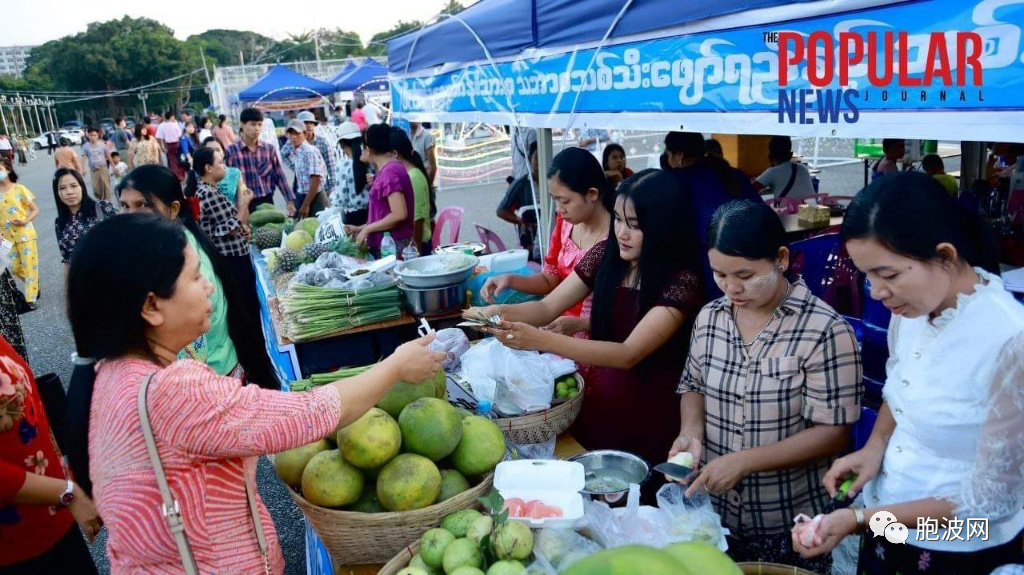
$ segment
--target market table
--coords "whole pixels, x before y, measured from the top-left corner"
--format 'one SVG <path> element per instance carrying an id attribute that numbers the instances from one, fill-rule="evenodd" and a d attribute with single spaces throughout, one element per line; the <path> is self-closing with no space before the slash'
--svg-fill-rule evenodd
<path id="1" fill-rule="evenodd" d="M 790 241 L 801 239 L 828 228 L 842 225 L 844 218 L 843 216 L 833 216 L 827 225 L 814 225 L 801 222 L 797 214 L 779 215 L 782 222 L 787 236 Z"/>
<path id="2" fill-rule="evenodd" d="M 307 524 L 306 529 L 306 558 L 308 575 L 375 575 L 384 564 L 352 565 L 336 565 L 316 534 Z M 555 449 L 555 456 L 562 460 L 586 451 L 569 433 L 564 433 L 557 438 Z"/>

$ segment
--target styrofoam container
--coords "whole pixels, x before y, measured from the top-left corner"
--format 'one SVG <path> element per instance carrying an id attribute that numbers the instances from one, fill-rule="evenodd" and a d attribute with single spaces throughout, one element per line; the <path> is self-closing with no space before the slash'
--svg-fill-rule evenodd
<path id="1" fill-rule="evenodd" d="M 494 486 L 504 499 L 519 498 L 525 501 L 538 500 L 548 505 L 558 506 L 563 512 L 563 517 L 542 519 L 522 518 L 514 518 L 527 523 L 531 528 L 572 528 L 584 515 L 583 498 L 580 492 L 585 486 L 585 469 L 580 463 L 554 460 L 518 460 L 499 463 L 495 471 Z"/>
<path id="2" fill-rule="evenodd" d="M 492 255 L 488 267 L 491 272 L 499 274 L 504 273 L 509 273 L 526 267 L 528 262 L 528 251 L 524 249 L 514 249 L 498 253 Z"/>

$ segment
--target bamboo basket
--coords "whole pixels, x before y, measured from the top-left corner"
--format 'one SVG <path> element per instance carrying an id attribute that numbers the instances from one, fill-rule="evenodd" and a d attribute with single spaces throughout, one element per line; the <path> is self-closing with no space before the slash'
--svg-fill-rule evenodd
<path id="1" fill-rule="evenodd" d="M 737 564 L 744 575 L 818 575 L 813 572 L 801 568 L 779 564 L 762 562 L 745 562 Z"/>
<path id="2" fill-rule="evenodd" d="M 579 394 L 567 400 L 546 410 L 517 417 L 495 419 L 495 422 L 509 440 L 513 443 L 521 445 L 543 443 L 559 435 L 568 429 L 580 414 L 585 393 L 585 381 L 578 372 L 575 377 L 579 385 Z"/>
<path id="3" fill-rule="evenodd" d="M 337 563 L 343 565 L 375 564 L 387 561 L 408 546 L 410 541 L 417 541 L 428 529 L 439 526 L 445 516 L 459 510 L 478 507 L 477 498 L 486 495 L 491 489 L 493 482 L 493 472 L 485 477 L 479 484 L 448 500 L 422 509 L 403 512 L 365 513 L 338 510 L 316 506 L 291 489 L 289 491 L 295 502 Z M 411 553 L 406 560 L 412 559 Z"/>
<path id="4" fill-rule="evenodd" d="M 419 540 L 417 539 L 400 551 L 377 572 L 377 575 L 396 575 L 402 569 L 408 566 L 413 557 L 418 553 Z"/>

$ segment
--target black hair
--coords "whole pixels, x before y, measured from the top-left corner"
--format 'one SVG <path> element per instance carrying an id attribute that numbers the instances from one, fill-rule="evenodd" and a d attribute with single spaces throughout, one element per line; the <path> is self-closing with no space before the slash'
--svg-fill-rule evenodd
<path id="1" fill-rule="evenodd" d="M 665 170 L 671 170 L 672 166 L 669 164 L 668 157 L 668 151 L 662 153 L 659 157 L 660 169 Z"/>
<path id="2" fill-rule="evenodd" d="M 171 110 L 167 110 L 164 114 L 164 118 L 165 120 L 169 120 L 174 118 L 174 114 Z"/>
<path id="3" fill-rule="evenodd" d="M 117 116 L 114 120 L 114 124 L 116 125 L 120 123 L 120 122 L 124 120 L 124 117 L 122 116 Z"/>
<path id="4" fill-rule="evenodd" d="M 201 128 L 209 123 L 212 126 L 212 120 L 207 116 L 200 116 L 196 121 L 197 128 Z"/>
<path id="5" fill-rule="evenodd" d="M 61 168 L 55 171 L 52 184 L 54 198 L 57 209 L 57 215 L 55 226 L 59 235 L 69 223 L 72 216 L 70 209 L 60 198 L 59 189 L 60 180 L 65 176 L 70 175 L 76 179 L 81 189 L 81 202 L 79 210 L 88 217 L 96 218 L 98 208 L 97 203 L 87 192 L 86 184 L 82 175 L 76 170 L 65 168 Z"/>
<path id="6" fill-rule="evenodd" d="M 894 253 L 923 262 L 939 259 L 936 248 L 940 243 L 948 243 L 954 246 L 962 260 L 996 275 L 1000 274 L 998 241 L 994 231 L 979 213 L 957 203 L 934 178 L 920 172 L 904 172 L 877 179 L 857 195 L 847 208 L 840 236 L 844 242 L 856 239 L 873 239 Z"/>
<path id="7" fill-rule="evenodd" d="M 342 145 L 347 146 L 351 148 L 351 157 L 353 164 L 353 173 L 355 188 L 355 192 L 358 194 L 363 192 L 367 184 L 367 176 L 368 166 L 361 159 L 363 141 L 361 135 L 351 139 L 341 139 Z"/>
<path id="8" fill-rule="evenodd" d="M 936 154 L 928 154 L 923 157 L 921 163 L 922 169 L 926 171 L 934 169 L 940 171 L 944 171 L 944 163 L 941 157 Z"/>
<path id="9" fill-rule="evenodd" d="M 222 126 L 227 120 L 227 116 L 224 114 L 220 114 L 218 118 L 218 126 Z"/>
<path id="10" fill-rule="evenodd" d="M 528 150 L 527 159 L 531 158 L 534 154 L 536 154 L 538 149 L 536 141 L 530 143 Z"/>
<path id="11" fill-rule="evenodd" d="M 643 242 L 638 263 L 638 276 L 640 295 L 635 317 L 640 318 L 654 307 L 668 285 L 681 271 L 688 270 L 700 276 L 702 266 L 695 239 L 687 226 L 679 225 L 679 221 L 692 221 L 690 204 L 678 190 L 678 185 L 674 176 L 662 170 L 646 169 L 624 180 L 618 187 L 614 202 L 632 200 L 637 220 L 637 226 L 643 233 Z M 605 250 L 594 283 L 591 325 L 592 340 L 611 340 L 615 293 L 629 271 L 630 263 L 621 258 L 614 224 L 604 245 Z"/>
<path id="12" fill-rule="evenodd" d="M 157 165 L 144 165 L 133 170 L 118 186 L 118 195 L 128 189 L 136 190 L 149 200 L 156 198 L 166 205 L 178 202 L 181 207 L 178 213 L 179 221 L 194 237 L 202 250 L 210 260 L 216 276 L 220 280 L 228 306 L 227 313 L 228 333 L 235 346 L 239 361 L 248 380 L 266 389 L 281 389 L 274 367 L 267 355 L 261 324 L 258 316 L 252 316 L 259 311 L 246 309 L 245 303 L 246 299 L 217 250 L 200 228 L 191 210 L 187 204 L 177 177 L 170 169 Z"/>
<path id="13" fill-rule="evenodd" d="M 137 123 L 134 128 L 134 135 L 136 140 L 140 140 L 144 138 L 144 137 L 148 135 L 148 131 L 146 128 L 145 124 L 141 123 Z"/>
<path id="14" fill-rule="evenodd" d="M 768 149 L 770 158 L 774 161 L 781 163 L 786 162 L 791 160 L 793 155 L 792 148 L 792 139 L 788 136 L 774 136 L 769 141 Z"/>
<path id="15" fill-rule="evenodd" d="M 705 240 L 705 248 L 709 250 L 714 249 L 725 255 L 753 260 L 776 260 L 781 247 L 787 246 L 785 229 L 777 213 L 765 202 L 744 199 L 731 201 L 719 207 L 712 216 Z"/>
<path id="16" fill-rule="evenodd" d="M 0 159 L 0 164 L 2 164 L 8 174 L 8 180 L 12 183 L 17 183 L 19 178 L 17 172 L 15 171 L 13 162 L 5 157 Z"/>
<path id="17" fill-rule="evenodd" d="M 365 146 L 378 155 L 393 151 L 393 147 L 391 143 L 391 127 L 385 124 L 375 124 L 368 127 L 365 133 Z"/>
<path id="18" fill-rule="evenodd" d="M 706 150 L 703 136 L 699 133 L 687 132 L 669 132 L 664 139 L 664 143 L 667 151 L 671 153 L 677 153 L 682 152 L 686 158 L 699 158 L 705 156 Z"/>
<path id="19" fill-rule="evenodd" d="M 199 147 L 192 155 L 193 160 L 192 165 L 192 169 L 187 173 L 186 184 L 184 193 L 186 197 L 192 197 L 196 196 L 199 181 L 205 174 L 205 169 L 213 164 L 215 160 L 215 150 L 207 147 Z"/>
<path id="20" fill-rule="evenodd" d="M 710 138 L 705 140 L 705 146 L 706 154 L 710 156 L 724 157 L 724 151 L 720 142 L 714 138 Z"/>
<path id="21" fill-rule="evenodd" d="M 120 153 L 118 151 L 114 150 L 110 152 L 111 157 L 118 156 L 116 157 L 120 157 Z"/>
<path id="22" fill-rule="evenodd" d="M 883 153 L 888 151 L 897 145 L 905 145 L 905 140 L 901 139 L 883 139 L 882 144 Z"/>
<path id="23" fill-rule="evenodd" d="M 87 133 L 89 134 L 96 133 L 98 134 L 99 132 L 98 128 L 90 126 Z"/>
<path id="24" fill-rule="evenodd" d="M 557 177 L 567 187 L 574 192 L 584 196 L 592 189 L 598 190 L 600 202 L 611 214 L 614 210 L 615 195 L 612 186 L 596 158 L 588 151 L 582 148 L 574 147 L 568 147 L 559 152 L 553 159 L 548 171 L 548 179 Z"/>
<path id="25" fill-rule="evenodd" d="M 620 144 L 616 143 L 610 143 L 605 146 L 603 153 L 602 162 L 602 167 L 604 170 L 608 170 L 608 164 L 610 156 L 612 152 L 617 151 L 621 152 L 625 160 L 626 154 L 624 148 Z"/>
<path id="26" fill-rule="evenodd" d="M 70 141 L 66 138 L 60 138 L 59 141 L 59 145 L 62 147 L 66 147 L 70 145 Z"/>
<path id="27" fill-rule="evenodd" d="M 209 143 L 214 142 L 220 143 L 215 136 L 209 136 L 201 142 L 201 146 L 205 148 Z"/>
<path id="28" fill-rule="evenodd" d="M 250 122 L 254 122 L 263 121 L 264 117 L 263 113 L 259 109 L 253 108 L 246 108 L 242 110 L 240 117 L 240 122 L 243 124 Z"/>
<path id="29" fill-rule="evenodd" d="M 396 127 L 392 127 L 390 136 L 391 142 L 391 146 L 400 158 L 410 163 L 423 174 L 429 185 L 429 176 L 423 161 L 418 152 L 413 149 L 412 143 L 407 134 L 403 129 Z"/>

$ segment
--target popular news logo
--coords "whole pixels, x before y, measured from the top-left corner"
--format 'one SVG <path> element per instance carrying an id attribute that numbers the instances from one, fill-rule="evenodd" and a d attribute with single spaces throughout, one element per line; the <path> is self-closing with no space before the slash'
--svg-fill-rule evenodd
<path id="1" fill-rule="evenodd" d="M 962 88 L 954 98 L 967 102 L 968 94 L 963 88 L 982 85 L 983 68 L 981 62 L 984 45 L 982 37 L 974 32 L 936 32 L 926 35 L 912 36 L 906 32 L 840 32 L 837 42 L 831 33 L 821 31 L 812 33 L 806 38 L 798 32 L 782 31 L 776 33 L 778 45 L 779 92 L 778 119 L 780 123 L 814 124 L 813 112 L 817 111 L 817 122 L 823 124 L 856 123 L 860 115 L 859 104 L 875 98 L 880 102 L 917 100 L 925 103 L 932 98 L 940 102 L 948 102 L 949 95 L 945 89 L 929 91 L 931 87 Z M 801 66 L 806 67 L 806 77 L 812 88 L 788 89 L 791 70 L 799 70 Z M 859 66 L 860 75 L 866 70 L 866 81 L 877 91 L 850 87 L 851 71 Z M 911 50 L 927 50 L 922 72 L 912 74 Z M 828 88 L 836 81 L 837 71 L 839 88 Z M 899 90 L 893 90 L 893 77 Z M 978 100 L 984 101 L 979 89 Z"/>

